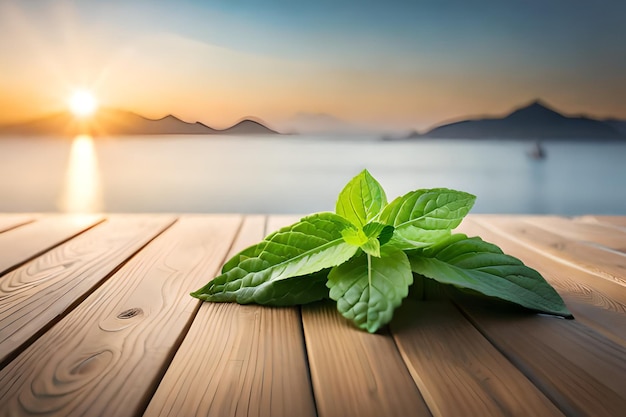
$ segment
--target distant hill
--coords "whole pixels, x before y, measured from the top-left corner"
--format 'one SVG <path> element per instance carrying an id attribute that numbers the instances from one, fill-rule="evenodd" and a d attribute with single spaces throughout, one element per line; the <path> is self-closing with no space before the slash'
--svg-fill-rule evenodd
<path id="1" fill-rule="evenodd" d="M 571 117 L 566 116 L 551 108 L 539 99 L 523 107 L 516 109 L 506 116 L 498 118 L 488 118 L 470 119 L 442 125 L 421 134 L 417 132 L 410 134 L 407 138 L 455 138 L 478 139 L 530 139 L 534 140 L 545 139 L 597 139 L 626 140 L 626 135 L 623 130 L 625 126 L 620 129 L 618 124 L 625 122 L 616 120 L 608 121 L 603 121 L 582 116 Z"/>
<path id="2" fill-rule="evenodd" d="M 0 126 L 0 135 L 71 136 L 82 134 L 88 134 L 96 136 L 113 135 L 156 135 L 163 134 L 192 135 L 196 134 L 207 135 L 216 134 L 245 135 L 278 134 L 278 132 L 268 128 L 259 122 L 250 120 L 243 120 L 228 128 L 220 130 L 212 128 L 200 122 L 189 123 L 179 119 L 171 114 L 159 119 L 150 119 L 131 112 L 120 110 L 103 108 L 91 117 L 83 119 L 77 118 L 67 112 L 60 112 L 22 123 Z"/>
<path id="3" fill-rule="evenodd" d="M 217 133 L 221 134 L 244 135 L 276 134 L 280 134 L 278 132 L 271 129 L 267 127 L 260 122 L 248 119 L 245 119 L 226 129 L 217 131 Z"/>
<path id="4" fill-rule="evenodd" d="M 611 126 L 623 134 L 626 135 L 626 120 L 621 120 L 613 118 L 609 118 L 611 119 L 604 119 L 603 122 Z"/>

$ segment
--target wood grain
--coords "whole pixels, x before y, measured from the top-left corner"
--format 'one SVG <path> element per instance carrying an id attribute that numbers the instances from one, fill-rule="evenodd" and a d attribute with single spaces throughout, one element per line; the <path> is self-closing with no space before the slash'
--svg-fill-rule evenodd
<path id="1" fill-rule="evenodd" d="M 1 275 L 51 248 L 67 240 L 104 220 L 101 216 L 81 215 L 47 215 L 36 221 L 0 234 L 0 280 L 2 279 Z"/>
<path id="2" fill-rule="evenodd" d="M 373 335 L 356 329 L 337 313 L 332 301 L 297 308 L 275 308 L 199 302 L 188 295 L 216 275 L 226 258 L 281 226 L 297 221 L 301 216 L 186 215 L 147 244 L 139 248 L 162 228 L 152 215 L 114 216 L 92 228 L 98 218 L 71 233 L 48 218 L 64 222 L 70 217 L 43 215 L 41 219 L 0 233 L 0 242 L 17 263 L 0 280 L 0 336 L 9 328 L 13 332 L 0 347 L 6 365 L 0 371 L 0 417 L 29 415 L 176 416 L 422 416 L 465 416 L 501 415 L 617 417 L 626 411 L 626 304 L 623 285 L 591 272 L 569 258 L 577 242 L 600 250 L 602 234 L 579 228 L 563 234 L 528 221 L 528 217 L 512 216 L 507 221 L 521 223 L 527 234 L 512 226 L 500 227 L 483 215 L 469 217 L 458 231 L 486 238 L 541 272 L 556 287 L 577 319 L 569 321 L 531 313 L 516 306 L 453 293 L 454 309 L 444 285 L 424 285 L 422 293 L 429 300 L 424 304 L 406 300 L 389 327 Z M 621 236 L 623 217 L 595 216 L 568 220 Z M 9 350 L 12 338 L 30 334 L 26 341 Z M 602 257 L 596 266 L 604 271 L 606 259 Z M 548 252 L 547 244 L 566 252 Z M 0 251 L 0 264 L 5 261 L 5 253 Z"/>
<path id="3" fill-rule="evenodd" d="M 145 412 L 144 416 L 315 416 L 315 410 L 304 348 L 299 312 L 297 308 L 274 308 L 251 305 L 244 306 L 230 303 L 203 303 L 186 337 Z M 247 216 L 228 257 L 232 256 L 242 249 L 261 240 L 266 231 L 265 218 L 261 216 Z M 271 227 L 281 224 L 278 219 Z"/>
<path id="4" fill-rule="evenodd" d="M 143 416 L 315 416 L 315 411 L 299 324 L 299 316 L 294 309 L 263 307 L 248 305 L 244 306 L 230 303 L 206 303 L 202 307 L 187 336 Z"/>
<path id="5" fill-rule="evenodd" d="M 486 218 L 482 216 L 474 220 L 485 221 L 490 225 L 525 242 L 545 254 L 554 256 L 557 260 L 583 269 L 601 277 L 615 282 L 626 287 L 626 254 L 618 251 L 620 247 L 626 247 L 626 234 L 616 230 L 604 228 L 600 226 L 592 227 L 595 233 L 587 232 L 587 227 L 583 228 L 567 227 L 576 223 L 563 219 L 557 220 L 552 217 L 540 218 L 536 217 L 519 219 L 510 217 L 494 216 Z M 599 246 L 588 242 L 603 241 L 607 246 Z M 562 230 L 557 234 L 554 230 Z M 603 240 L 598 236 L 604 236 Z"/>
<path id="6" fill-rule="evenodd" d="M 575 242 L 583 242 L 592 243 L 626 254 L 626 230 L 622 230 L 599 223 L 595 224 L 587 224 L 583 222 L 577 222 L 573 220 L 555 216 L 531 216 L 523 220 L 527 223 L 530 223 Z"/>
<path id="7" fill-rule="evenodd" d="M 306 344 L 318 413 L 319 417 L 352 416 L 357 417 L 380 416 L 427 416 L 431 415 L 421 395 L 389 334 L 370 334 L 354 327 L 337 312 L 335 303 L 331 301 L 302 306 L 302 314 Z"/>
<path id="8" fill-rule="evenodd" d="M 465 298 L 458 303 L 486 337 L 520 369 L 566 414 L 571 416 L 612 417 L 623 415 L 626 408 L 626 349 L 601 335 L 577 321 L 524 313 L 519 311 L 489 308 L 489 304 Z"/>
<path id="9" fill-rule="evenodd" d="M 395 313 L 391 328 L 401 354 L 432 413 L 435 417 L 473 416 L 477 417 L 498 416 L 564 416 L 561 412 L 516 368 L 475 329 L 449 301 L 418 301 L 405 299 L 402 306 Z"/>
<path id="10" fill-rule="evenodd" d="M 619 344 L 626 345 L 626 287 L 623 286 L 567 264 L 561 263 L 550 257 L 545 256 L 539 248 L 521 241 L 514 236 L 490 226 L 489 222 L 485 220 L 479 221 L 474 217 L 466 218 L 458 230 L 463 233 L 474 236 L 478 235 L 484 239 L 498 245 L 504 252 L 521 259 L 524 263 L 540 272 L 544 277 L 559 293 L 565 301 L 567 306 L 577 319 L 608 337 Z"/>
<path id="11" fill-rule="evenodd" d="M 200 303 L 188 293 L 203 284 L 207 276 L 213 276 L 221 264 L 241 221 L 240 216 L 225 216 L 184 217 L 150 243 L 77 307 L 6 366 L 0 373 L 0 402 L 7 415 L 75 415 L 134 416 L 145 408 L 157 384 L 179 345 Z"/>
<path id="12" fill-rule="evenodd" d="M 32 216 L 24 214 L 0 214 L 0 233 L 31 222 L 36 219 Z"/>
<path id="13" fill-rule="evenodd" d="M 91 229 L 69 241 L 45 253 L 41 256 L 17 269 L 13 270 L 0 280 L 0 366 L 21 349 L 28 340 L 65 315 L 68 310 L 79 301 L 136 251 L 174 221 L 174 217 L 156 216 L 114 216 L 107 221 Z"/>
<path id="14" fill-rule="evenodd" d="M 597 215 L 588 215 L 575 218 L 575 221 L 580 222 L 596 224 L 600 224 L 619 228 L 623 230 L 626 229 L 626 216 L 613 216 L 603 215 L 605 216 Z"/>

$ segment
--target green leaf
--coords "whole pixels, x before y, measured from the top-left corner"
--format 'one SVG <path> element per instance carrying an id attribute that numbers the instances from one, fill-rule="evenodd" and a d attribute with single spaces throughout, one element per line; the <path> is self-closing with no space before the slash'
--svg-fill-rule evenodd
<path id="1" fill-rule="evenodd" d="M 359 247 L 366 243 L 369 239 L 363 230 L 350 227 L 342 230 L 342 236 L 345 242 L 355 246 Z"/>
<path id="2" fill-rule="evenodd" d="M 360 228 L 376 217 L 387 203 L 386 195 L 382 187 L 371 175 L 367 170 L 364 170 L 348 183 L 340 193 L 336 205 L 336 213 Z"/>
<path id="3" fill-rule="evenodd" d="M 363 226 L 363 231 L 368 238 L 372 237 L 377 238 L 388 226 L 383 223 L 373 221 Z"/>
<path id="4" fill-rule="evenodd" d="M 488 296 L 515 303 L 527 308 L 566 317 L 572 316 L 561 297 L 538 272 L 522 263 L 519 259 L 503 253 L 496 245 L 484 241 L 478 237 L 469 238 L 461 234 L 454 234 L 449 240 L 425 249 L 416 250 L 409 253 L 409 260 L 413 271 L 444 284 L 450 284 L 459 288 L 473 290 Z"/>
<path id="5" fill-rule="evenodd" d="M 446 287 L 437 283 L 455 286 L 467 292 L 512 302 L 534 310 L 566 316 L 571 316 L 560 296 L 537 272 L 514 257 L 504 254 L 497 246 L 477 238 L 451 234 L 474 204 L 475 198 L 472 194 L 443 188 L 413 191 L 396 199 L 388 205 L 384 191 L 378 182 L 365 170 L 350 181 L 339 195 L 335 212 L 314 214 L 267 236 L 263 241 L 240 252 L 223 265 L 222 274 L 191 295 L 206 301 L 228 301 L 283 306 L 307 303 L 329 297 L 337 302 L 338 311 L 361 328 L 373 333 L 391 320 L 394 311 L 408 294 L 415 273 L 422 276 L 411 289 L 417 297 L 436 296 L 431 286 L 438 291 Z"/>
<path id="6" fill-rule="evenodd" d="M 367 253 L 373 256 L 380 257 L 380 246 L 390 240 L 393 233 L 394 227 L 377 222 L 370 222 L 361 229 L 351 228 L 347 228 L 342 231 L 342 236 L 347 243 L 357 246 Z"/>
<path id="7" fill-rule="evenodd" d="M 304 218 L 293 225 L 283 228 L 267 237 L 261 242 L 244 250 L 235 256 L 224 265 L 222 274 L 191 295 L 206 301 L 234 301 L 242 304 L 251 303 L 268 304 L 275 299 L 287 299 L 285 294 L 280 295 L 279 290 L 291 290 L 294 286 L 286 283 L 274 288 L 267 288 L 282 280 L 302 276 L 298 281 L 310 278 L 305 276 L 343 263 L 356 254 L 358 248 L 345 242 L 342 236 L 342 229 L 355 227 L 337 214 L 329 213 L 319 213 Z M 304 298 L 291 297 L 292 304 L 304 303 Z"/>
<path id="8" fill-rule="evenodd" d="M 279 280 L 262 284 L 255 288 L 254 294 L 255 302 L 258 304 L 274 306 L 290 306 L 309 303 L 329 298 L 329 291 L 326 285 L 329 270 L 327 269 L 312 274 Z"/>
<path id="9" fill-rule="evenodd" d="M 380 216 L 380 221 L 395 227 L 390 244 L 404 250 L 430 246 L 450 236 L 450 231 L 459 225 L 461 221 L 474 204 L 475 196 L 464 192 L 441 188 L 436 189 L 416 190 L 397 198 L 385 207 Z"/>
<path id="10" fill-rule="evenodd" d="M 381 246 L 385 244 L 390 241 L 393 236 L 395 228 L 394 227 L 390 225 L 386 225 L 383 229 L 378 236 L 378 240 L 379 240 Z"/>
<path id="11" fill-rule="evenodd" d="M 381 256 L 380 249 L 381 249 L 380 242 L 377 238 L 373 237 L 368 240 L 365 244 L 361 245 L 361 249 L 366 253 L 370 255 L 375 257 L 379 257 Z"/>
<path id="12" fill-rule="evenodd" d="M 343 264 L 333 268 L 329 273 L 327 285 L 330 289 L 330 298 L 336 301 L 338 310 L 343 316 L 352 321 L 359 327 L 372 333 L 391 320 L 394 310 L 408 294 L 408 289 L 413 280 L 409 262 L 405 253 L 393 247 L 382 247 L 380 258 L 372 257 L 365 253 L 355 257 Z"/>

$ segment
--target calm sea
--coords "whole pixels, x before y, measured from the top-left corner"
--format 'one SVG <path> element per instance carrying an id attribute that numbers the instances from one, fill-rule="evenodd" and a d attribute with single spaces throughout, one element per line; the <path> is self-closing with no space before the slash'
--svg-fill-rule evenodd
<path id="1" fill-rule="evenodd" d="M 468 191 L 478 196 L 474 213 L 525 213 L 575 215 L 592 213 L 626 215 L 626 143 L 543 142 L 546 159 L 533 159 L 528 154 L 534 145 L 530 142 L 510 142 L 455 140 L 445 141 L 427 140 L 386 142 L 364 137 L 336 137 L 290 136 L 282 137 L 161 136 L 89 139 L 20 138 L 0 140 L 0 212 L 102 211 L 113 212 L 232 212 L 255 213 L 307 213 L 334 209 L 335 199 L 344 184 L 362 169 L 367 168 L 386 188 L 389 199 L 417 188 L 445 187 Z"/>

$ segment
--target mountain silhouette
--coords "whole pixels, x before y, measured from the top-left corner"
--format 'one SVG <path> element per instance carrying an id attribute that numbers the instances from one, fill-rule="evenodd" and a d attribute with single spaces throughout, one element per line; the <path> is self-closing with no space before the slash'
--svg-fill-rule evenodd
<path id="1" fill-rule="evenodd" d="M 416 132 L 409 135 L 409 138 L 454 138 L 477 139 L 529 139 L 533 140 L 546 139 L 626 139 L 625 135 L 616 127 L 618 121 L 614 122 L 615 126 L 603 121 L 581 116 L 572 117 L 563 115 L 540 100 L 536 100 L 527 105 L 516 109 L 506 116 L 499 118 L 488 118 L 470 119 L 442 125 L 434 128 L 422 134 Z"/>
<path id="2" fill-rule="evenodd" d="M 192 135 L 196 134 L 207 135 L 215 134 L 242 135 L 277 134 L 279 133 L 256 121 L 245 119 L 228 128 L 219 130 L 208 126 L 200 122 L 188 123 L 172 115 L 168 115 L 159 119 L 150 119 L 129 111 L 106 108 L 101 108 L 92 116 L 88 118 L 78 118 L 67 112 L 60 112 L 22 123 L 0 126 L 0 134 L 7 135 L 22 135 L 73 136 L 81 134 L 89 134 L 94 136 L 129 135 L 157 135 L 161 134 Z"/>
<path id="3" fill-rule="evenodd" d="M 626 120 L 621 120 L 614 118 L 610 118 L 608 119 L 604 119 L 603 122 L 611 126 L 623 134 L 626 135 Z"/>
<path id="4" fill-rule="evenodd" d="M 217 131 L 217 133 L 223 134 L 242 135 L 274 134 L 279 134 L 278 132 L 271 129 L 267 127 L 260 122 L 253 120 L 249 119 L 245 119 L 226 129 Z"/>

